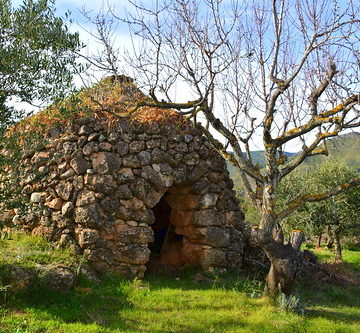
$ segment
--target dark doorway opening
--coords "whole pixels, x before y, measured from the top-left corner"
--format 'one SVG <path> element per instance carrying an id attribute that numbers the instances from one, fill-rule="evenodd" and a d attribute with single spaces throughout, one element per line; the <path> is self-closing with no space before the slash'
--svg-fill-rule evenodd
<path id="1" fill-rule="evenodd" d="M 151 252 L 150 255 L 150 259 L 147 265 L 148 270 L 151 270 L 157 267 L 165 265 L 167 266 L 180 267 L 184 265 L 185 263 L 181 255 L 184 235 L 177 234 L 175 226 L 171 224 L 170 218 L 172 209 L 169 205 L 166 199 L 169 194 L 165 193 L 153 210 L 155 218 L 154 222 L 151 226 L 154 233 L 154 242 L 148 244 L 148 247 Z"/>

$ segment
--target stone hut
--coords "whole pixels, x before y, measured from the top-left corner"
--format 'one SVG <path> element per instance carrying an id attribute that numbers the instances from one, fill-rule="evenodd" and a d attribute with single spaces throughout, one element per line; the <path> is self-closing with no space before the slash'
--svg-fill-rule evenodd
<path id="1" fill-rule="evenodd" d="M 224 159 L 212 148 L 200 131 L 174 111 L 147 107 L 140 108 L 129 117 L 124 117 L 140 98 L 146 98 L 136 87 L 130 78 L 122 77 L 118 80 L 109 79 L 98 86 L 80 94 L 75 102 L 64 101 L 62 105 L 53 106 L 37 115 L 37 123 L 47 123 L 46 130 L 43 134 L 44 144 L 36 149 L 26 151 L 22 164 L 22 192 L 28 199 L 30 209 L 24 217 L 16 216 L 14 220 L 26 229 L 58 242 L 59 246 L 68 245 L 84 255 L 98 272 L 111 272 L 123 275 L 142 277 L 148 267 L 156 265 L 169 265 L 177 267 L 196 264 L 206 270 L 214 268 L 235 269 L 242 265 L 244 245 L 242 229 L 243 218 Z M 22 126 L 28 130 L 29 125 Z"/>

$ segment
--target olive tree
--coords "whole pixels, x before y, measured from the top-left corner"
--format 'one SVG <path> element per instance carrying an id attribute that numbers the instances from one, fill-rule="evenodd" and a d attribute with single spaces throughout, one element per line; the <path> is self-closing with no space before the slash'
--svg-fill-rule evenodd
<path id="1" fill-rule="evenodd" d="M 24 114 L 21 110 L 15 108 L 13 102 L 26 102 L 32 105 L 46 103 L 63 96 L 73 88 L 73 74 L 83 70 L 81 66 L 76 64 L 77 52 L 81 49 L 82 45 L 79 39 L 78 33 L 71 33 L 64 19 L 55 16 L 55 9 L 53 0 L 25 0 L 18 8 L 13 8 L 10 0 L 0 0 L 0 152 L 0 177 L 4 170 L 4 165 L 11 163 L 16 166 L 19 157 L 16 153 L 5 156 L 3 149 L 6 145 L 6 149 L 15 149 L 17 141 L 15 134 L 12 140 L 5 136 L 7 129 Z M 3 182 L 0 187 L 0 202 L 4 202 L 7 196 Z M 11 197 L 15 195 L 10 191 L 7 195 Z"/>
<path id="2" fill-rule="evenodd" d="M 60 97 L 72 87 L 73 74 L 79 70 L 79 66 L 75 66 L 77 54 L 75 53 L 81 49 L 78 33 L 70 33 L 63 19 L 55 16 L 55 9 L 53 0 L 24 0 L 23 4 L 14 9 L 10 0 L 0 0 L 0 91 L 1 115 L 8 115 L 5 119 L 9 119 L 9 106 L 5 107 L 5 103 L 12 99 L 16 99 L 22 102 L 35 103 L 48 101 L 56 97 Z"/>
<path id="3" fill-rule="evenodd" d="M 359 222 L 360 216 L 360 186 L 342 192 L 325 200 L 306 204 L 289 218 L 289 225 L 305 228 L 310 234 L 320 235 L 328 231 L 334 240 L 335 246 L 335 259 L 342 261 L 342 254 L 341 237 L 345 235 L 356 236 L 360 234 L 360 226 Z M 318 191 L 325 192 L 337 186 L 352 180 L 358 176 L 355 171 L 336 161 L 330 161 L 326 163 L 318 166 L 314 169 L 303 170 L 290 175 L 286 177 L 278 189 L 277 194 L 280 202 L 286 203 L 290 196 L 298 196 L 300 192 L 304 195 L 309 191 L 314 192 Z"/>
<path id="4" fill-rule="evenodd" d="M 140 1 L 129 0 L 130 8 L 125 18 L 115 13 L 115 9 L 110 9 L 114 20 L 119 19 L 128 23 L 133 39 L 132 47 L 125 54 L 128 72 L 152 98 L 152 102 L 139 101 L 137 109 L 145 105 L 175 109 L 181 114 L 193 120 L 195 124 L 211 142 L 214 148 L 234 165 L 240 175 L 245 192 L 260 212 L 259 226 L 256 236 L 258 242 L 270 260 L 271 266 L 267 279 L 267 289 L 270 294 L 276 294 L 280 290 L 285 293 L 290 293 L 298 266 L 298 251 L 289 244 L 285 245 L 279 222 L 305 203 L 324 200 L 360 183 L 360 179 L 356 178 L 323 192 L 313 191 L 291 199 L 285 206 L 278 206 L 276 192 L 283 178 L 295 170 L 307 157 L 327 153 L 326 140 L 338 135 L 347 129 L 360 127 L 359 100 L 359 3 L 355 1 L 301 0 L 273 0 L 269 1 L 247 0 L 162 0 L 154 1 L 151 7 Z M 261 145 L 265 152 L 265 166 L 262 170 L 251 158 L 250 150 L 253 144 Z M 295 158 L 288 159 L 284 152 L 291 142 L 296 142 L 300 151 Z M 100 32 L 106 31 L 106 21 L 95 20 Z M 115 50 L 107 48 L 104 54 L 109 59 L 118 59 L 119 55 L 108 57 Z M 109 45 L 109 33 L 104 38 L 99 35 Z M 110 71 L 116 71 L 118 66 L 109 66 Z"/>

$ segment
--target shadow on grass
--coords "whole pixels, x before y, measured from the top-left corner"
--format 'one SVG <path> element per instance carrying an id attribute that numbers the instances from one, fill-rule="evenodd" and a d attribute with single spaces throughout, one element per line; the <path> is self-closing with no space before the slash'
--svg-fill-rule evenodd
<path id="1" fill-rule="evenodd" d="M 84 280 L 80 285 L 82 286 L 69 291 L 59 291 L 47 290 L 36 285 L 31 289 L 25 292 L 19 293 L 11 298 L 8 303 L 12 307 L 20 311 L 24 310 L 32 312 L 40 320 L 51 320 L 55 319 L 67 323 L 73 323 L 77 322 L 86 324 L 93 323 L 100 325 L 107 325 L 117 318 L 117 313 L 126 308 L 131 308 L 132 305 L 123 286 L 123 280 L 118 278 L 109 276 L 101 284 L 97 285 L 92 284 Z"/>
<path id="2" fill-rule="evenodd" d="M 149 330 L 147 324 L 152 320 L 152 314 L 159 312 L 166 313 L 171 317 L 172 310 L 176 313 L 187 312 L 186 301 L 191 305 L 196 314 L 208 310 L 230 312 L 232 306 L 217 305 L 216 300 L 197 304 L 192 303 L 190 298 L 176 308 L 176 302 L 167 302 L 165 293 L 162 305 L 156 306 L 153 299 L 147 304 L 147 295 L 153 297 L 151 293 L 164 289 L 180 290 L 184 292 L 193 290 L 203 291 L 217 289 L 239 292 L 254 296 L 260 296 L 263 288 L 263 283 L 254 277 L 238 274 L 221 275 L 216 273 L 208 274 L 191 269 L 192 270 L 166 272 L 148 275 L 143 281 L 138 280 L 130 281 L 112 276 L 107 276 L 100 285 L 91 284 L 87 281 L 80 281 L 80 287 L 66 293 L 46 290 L 36 287 L 25 293 L 19 294 L 8 303 L 18 311 L 30 312 L 38 321 L 55 320 L 65 323 L 97 324 L 106 328 L 133 332 L 137 331 L 148 332 L 171 332 L 166 321 L 163 327 L 153 327 Z M 360 319 L 355 311 L 342 310 L 341 307 L 360 307 L 359 288 L 347 289 L 332 285 L 326 286 L 313 285 L 298 289 L 301 301 L 305 301 L 309 307 L 307 314 L 311 317 L 316 317 L 347 322 L 354 322 Z M 243 327 L 244 323 L 241 318 L 237 317 L 232 318 L 229 313 L 225 321 L 212 318 L 211 323 L 214 332 L 225 331 Z M 198 328 L 203 324 L 197 323 L 196 318 L 191 322 L 176 322 L 176 332 L 204 332 L 205 327 Z M 252 305 L 246 309 L 242 307 L 242 316 L 248 309 L 249 315 L 262 310 L 262 303 L 255 304 L 250 297 L 248 303 Z M 263 322 L 251 323 L 253 331 L 262 331 L 270 326 L 265 317 Z M 132 294 L 135 290 L 140 300 L 144 297 L 140 313 L 136 305 L 132 305 Z M 132 313 L 133 319 L 127 317 L 128 313 Z M 320 308 L 326 306 L 329 310 Z"/>
<path id="3" fill-rule="evenodd" d="M 324 309 L 307 309 L 307 314 L 312 317 L 319 317 L 330 320 L 335 321 L 341 321 L 345 322 L 350 323 L 350 322 L 357 323 L 360 321 L 360 314 L 354 313 L 345 313 L 343 312 Z"/>

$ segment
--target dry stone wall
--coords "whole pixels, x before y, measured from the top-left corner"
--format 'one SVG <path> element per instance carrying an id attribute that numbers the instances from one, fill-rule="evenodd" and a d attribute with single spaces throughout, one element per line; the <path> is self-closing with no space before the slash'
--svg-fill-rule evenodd
<path id="1" fill-rule="evenodd" d="M 24 169 L 22 191 L 29 201 L 31 209 L 25 217 L 16 216 L 14 220 L 25 228 L 59 243 L 73 247 L 79 253 L 83 253 L 97 271 L 142 277 L 151 258 L 151 245 L 161 224 L 168 224 L 167 240 L 161 251 L 161 263 L 177 266 L 189 264 L 201 266 L 205 269 L 218 268 L 238 268 L 242 265 L 244 243 L 242 228 L 243 217 L 224 161 L 212 148 L 198 130 L 189 125 L 185 131 L 174 124 L 162 125 L 155 122 L 145 126 L 134 124 L 127 120 L 120 120 L 111 126 L 93 118 L 82 118 L 75 121 L 64 129 L 55 127 L 48 130 L 48 142 L 44 149 L 27 154 L 23 161 Z M 168 206 L 167 216 L 156 213 L 161 205 Z"/>

